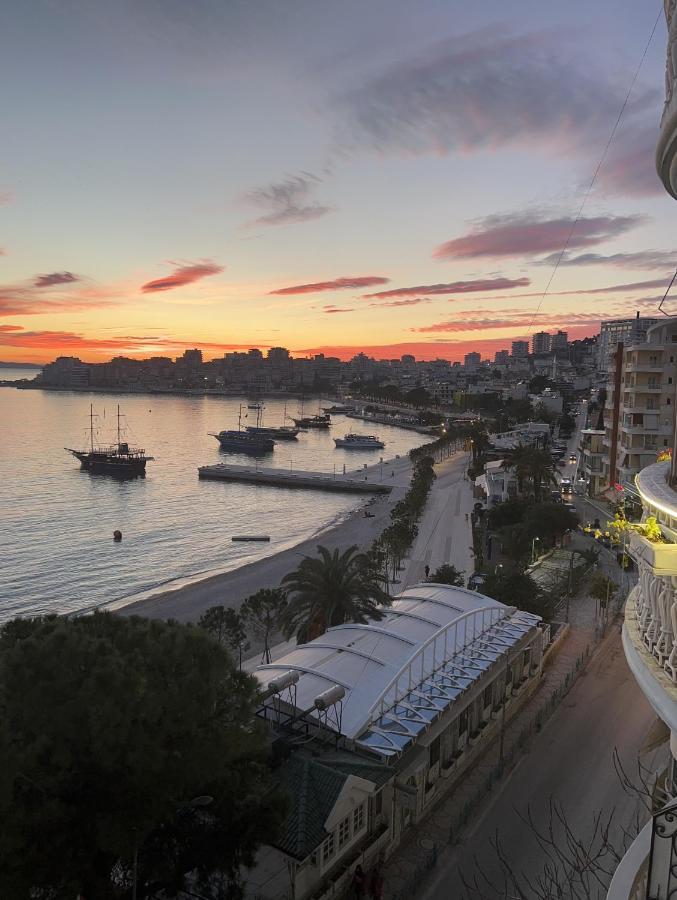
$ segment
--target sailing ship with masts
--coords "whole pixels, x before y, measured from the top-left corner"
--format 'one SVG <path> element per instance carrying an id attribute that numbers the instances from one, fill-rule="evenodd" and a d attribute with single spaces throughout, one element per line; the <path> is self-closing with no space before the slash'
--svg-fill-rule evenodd
<path id="1" fill-rule="evenodd" d="M 242 429 L 242 405 L 239 406 L 238 429 L 225 429 L 218 433 L 209 433 L 216 438 L 223 450 L 243 453 L 251 455 L 262 455 L 273 451 L 276 443 L 269 435 L 253 433 Z"/>
<path id="2" fill-rule="evenodd" d="M 128 443 L 122 439 L 120 408 L 118 404 L 117 409 L 117 439 L 114 445 L 101 447 L 96 445 L 95 438 L 93 405 L 90 404 L 90 445 L 89 449 L 78 450 L 69 448 L 64 448 L 80 461 L 82 468 L 94 473 L 114 475 L 121 477 L 133 477 L 145 475 L 146 463 L 155 458 L 147 455 L 144 449 L 130 447 Z"/>

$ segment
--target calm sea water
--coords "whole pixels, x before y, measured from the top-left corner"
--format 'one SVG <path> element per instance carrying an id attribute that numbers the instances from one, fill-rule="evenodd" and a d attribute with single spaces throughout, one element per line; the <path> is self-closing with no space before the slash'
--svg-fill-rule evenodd
<path id="1" fill-rule="evenodd" d="M 63 393 L 0 387 L 0 507 L 2 527 L 0 549 L 0 620 L 17 615 L 72 611 L 117 600 L 174 580 L 237 567 L 301 541 L 364 502 L 349 496 L 198 480 L 197 466 L 222 461 L 250 464 L 251 458 L 224 453 L 209 432 L 237 426 L 239 398 Z M 261 459 L 262 466 L 328 471 L 349 469 L 404 453 L 426 440 L 422 435 L 384 426 L 370 427 L 359 421 L 336 415 L 331 431 L 301 433 L 297 442 L 277 443 L 274 453 Z M 101 442 L 114 436 L 116 403 L 120 403 L 130 442 L 154 456 L 145 478 L 121 482 L 106 476 L 89 474 L 62 448 L 87 446 L 90 402 L 94 404 Z M 353 429 L 362 432 L 376 430 L 387 445 L 383 452 L 335 450 L 332 438 Z M 285 413 L 282 400 L 266 401 L 264 424 L 281 424 Z M 270 533 L 271 544 L 232 544 L 231 536 L 243 533 Z M 111 538 L 115 528 L 123 532 L 123 541 L 117 545 Z M 289 401 L 289 414 L 298 414 L 298 401 Z M 318 406 L 307 404 L 305 414 L 314 414 Z M 247 423 L 253 423 L 257 412 L 249 410 Z"/>

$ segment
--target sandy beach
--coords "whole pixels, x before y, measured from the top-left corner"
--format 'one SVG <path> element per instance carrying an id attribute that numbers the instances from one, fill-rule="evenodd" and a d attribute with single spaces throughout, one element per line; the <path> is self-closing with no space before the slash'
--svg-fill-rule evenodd
<path id="1" fill-rule="evenodd" d="M 176 587 L 164 586 L 151 595 L 135 601 L 132 597 L 128 603 L 116 603 L 115 608 L 123 614 L 144 616 L 150 618 L 172 618 L 181 622 L 195 621 L 209 608 L 216 605 L 238 607 L 244 599 L 260 589 L 278 586 L 283 576 L 294 569 L 304 556 L 315 555 L 317 545 L 321 544 L 331 549 L 339 548 L 344 549 L 354 544 L 365 550 L 389 523 L 390 511 L 406 492 L 410 479 L 411 465 L 407 457 L 382 464 L 388 472 L 394 472 L 393 489 L 390 494 L 366 500 L 341 523 L 320 531 L 311 538 L 293 547 L 227 572 L 217 574 Z M 312 504 L 313 492 L 308 491 L 308 503 Z M 284 517 L 284 508 L 280 507 L 280 515 Z"/>

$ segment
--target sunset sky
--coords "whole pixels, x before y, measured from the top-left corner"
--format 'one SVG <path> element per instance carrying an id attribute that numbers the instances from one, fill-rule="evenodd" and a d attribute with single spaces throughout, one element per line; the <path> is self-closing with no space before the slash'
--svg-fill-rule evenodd
<path id="1" fill-rule="evenodd" d="M 459 358 L 472 349 L 487 355 L 536 330 L 566 329 L 572 338 L 596 333 L 601 318 L 654 312 L 676 264 L 677 207 L 656 177 L 653 158 L 663 99 L 666 27 L 662 16 L 613 142 L 545 299 L 540 303 L 652 31 L 661 4 L 625 0 L 567 1 L 367 0 L 28 0 L 6 6 L 0 27 L 0 359 L 43 362 L 65 354 L 96 362 L 117 355 L 177 355 L 196 345 L 210 358 L 230 350 L 283 345 L 300 355 L 321 351 L 347 358 L 359 349 L 380 357 Z"/>

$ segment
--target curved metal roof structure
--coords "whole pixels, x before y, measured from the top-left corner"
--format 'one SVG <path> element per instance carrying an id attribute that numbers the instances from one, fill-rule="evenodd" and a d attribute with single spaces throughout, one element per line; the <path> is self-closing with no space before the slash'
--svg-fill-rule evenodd
<path id="1" fill-rule="evenodd" d="M 275 679 L 289 672 L 297 674 L 294 704 L 299 711 L 313 710 L 315 699 L 335 686 L 343 689 L 340 732 L 359 746 L 383 756 L 398 755 L 502 656 L 540 622 L 539 617 L 520 611 L 465 588 L 425 583 L 406 590 L 395 599 L 382 620 L 367 624 L 347 623 L 330 629 L 318 639 L 301 645 L 274 663 L 257 667 L 254 673 L 264 689 Z"/>

